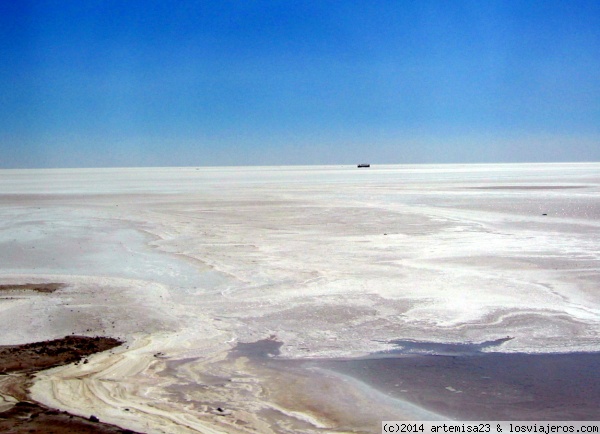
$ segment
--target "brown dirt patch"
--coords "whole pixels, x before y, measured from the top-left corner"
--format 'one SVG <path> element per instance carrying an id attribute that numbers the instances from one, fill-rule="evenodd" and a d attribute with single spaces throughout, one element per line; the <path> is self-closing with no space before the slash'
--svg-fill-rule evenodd
<path id="1" fill-rule="evenodd" d="M 86 356 L 113 348 L 123 343 L 115 338 L 103 337 L 68 336 L 61 339 L 20 345 L 0 346 L 0 373 L 16 372 L 21 373 L 31 373 L 41 370 L 80 361 Z"/>
<path id="2" fill-rule="evenodd" d="M 0 291 L 32 291 L 44 293 L 51 293 L 65 286 L 64 284 L 58 283 L 44 283 L 42 284 L 28 283 L 26 284 L 0 284 Z"/>
<path id="3" fill-rule="evenodd" d="M 116 426 L 102 423 L 92 416 L 89 419 L 50 409 L 41 405 L 27 402 L 20 402 L 11 409 L 0 414 L 0 432 L 11 433 L 43 433 L 70 434 L 74 433 L 88 434 L 118 433 L 125 434 L 133 434 L 133 431 L 122 429 Z"/>

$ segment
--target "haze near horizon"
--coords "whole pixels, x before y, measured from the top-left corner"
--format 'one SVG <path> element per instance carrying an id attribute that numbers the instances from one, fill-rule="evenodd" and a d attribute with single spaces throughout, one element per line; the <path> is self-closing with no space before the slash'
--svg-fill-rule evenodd
<path id="1" fill-rule="evenodd" d="M 600 3 L 592 1 L 506 2 L 495 1 L 343 2 L 207 2 L 24 1 L 0 2 L 0 168 L 154 166 L 269 165 L 301 164 L 535 162 L 600 161 Z"/>

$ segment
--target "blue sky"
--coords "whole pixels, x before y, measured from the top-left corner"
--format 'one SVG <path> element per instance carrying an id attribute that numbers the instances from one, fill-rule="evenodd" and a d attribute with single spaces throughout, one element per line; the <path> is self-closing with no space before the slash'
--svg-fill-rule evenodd
<path id="1" fill-rule="evenodd" d="M 0 0 L 0 167 L 194 166 L 207 165 L 400 163 L 600 161 L 600 2 L 596 1 L 263 1 L 52 1 Z"/>

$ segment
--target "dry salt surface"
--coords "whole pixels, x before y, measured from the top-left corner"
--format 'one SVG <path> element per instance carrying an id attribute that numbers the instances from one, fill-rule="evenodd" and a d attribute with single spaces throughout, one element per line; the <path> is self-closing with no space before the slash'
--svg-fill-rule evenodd
<path id="1" fill-rule="evenodd" d="M 64 286 L 50 294 L 16 289 L 0 293 L 0 346 L 58 338 L 69 334 L 113 336 L 127 342 L 111 352 L 92 355 L 87 364 L 65 366 L 38 373 L 31 389 L 32 398 L 46 405 L 141 432 L 378 432 L 381 420 L 537 416 L 551 384 L 540 372 L 569 379 L 569 362 L 580 372 L 572 382 L 555 386 L 570 401 L 591 404 L 600 389 L 596 354 L 600 349 L 600 163 L 573 164 L 373 166 L 367 170 L 350 166 L 22 170 L 0 170 L 0 285 L 60 283 Z M 510 413 L 516 402 L 527 401 L 531 412 Z M 543 360 L 540 371 L 523 369 L 534 360 Z M 589 414 L 559 413 L 564 417 L 593 417 Z M 498 369 L 510 365 L 517 378 Z M 486 407 L 485 395 L 495 397 Z M 576 394 L 582 383 L 589 388 Z"/>

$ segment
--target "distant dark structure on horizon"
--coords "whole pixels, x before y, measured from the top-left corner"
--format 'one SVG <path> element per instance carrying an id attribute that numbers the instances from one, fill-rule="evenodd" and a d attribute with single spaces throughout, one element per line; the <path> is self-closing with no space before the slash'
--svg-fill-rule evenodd
<path id="1" fill-rule="evenodd" d="M 370 166 L 370 164 L 366 163 L 362 163 L 357 165 L 358 168 L 369 168 Z"/>

